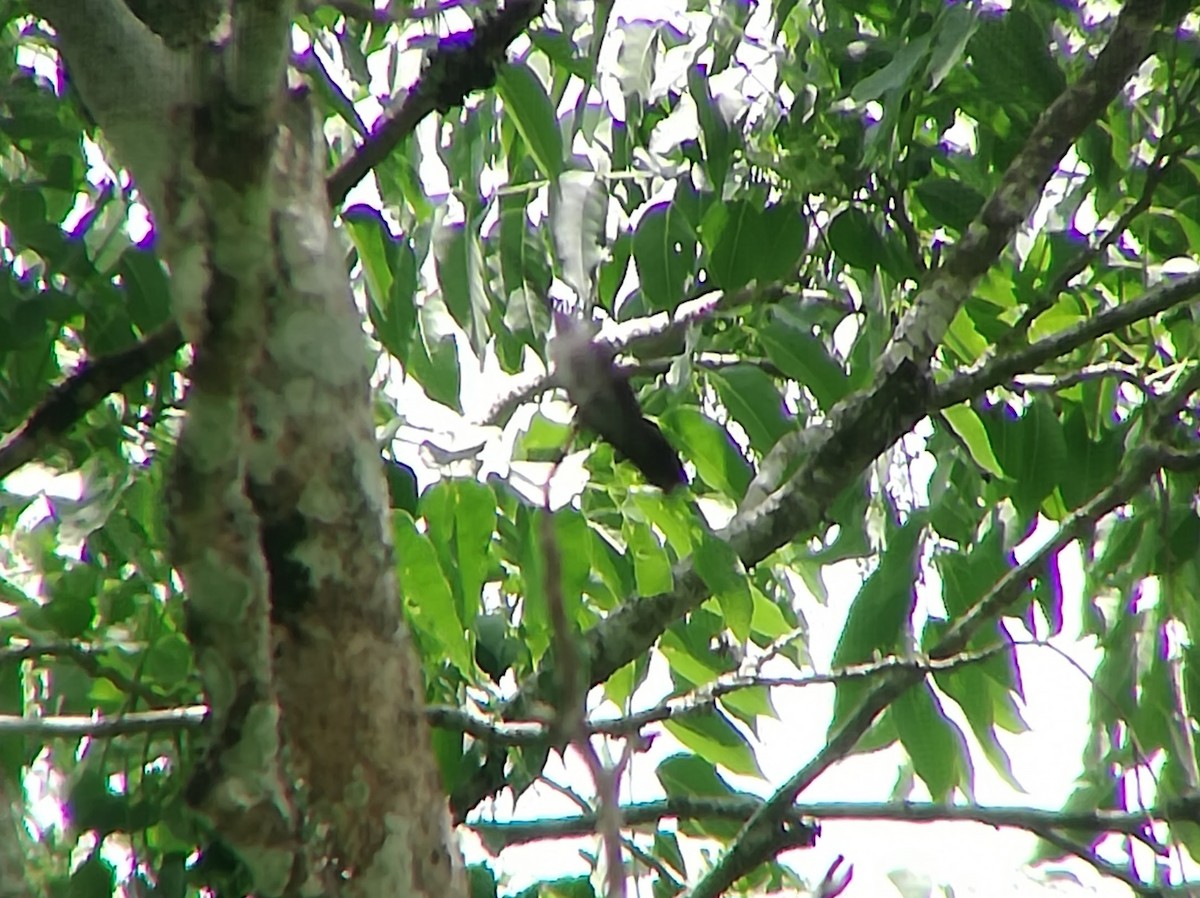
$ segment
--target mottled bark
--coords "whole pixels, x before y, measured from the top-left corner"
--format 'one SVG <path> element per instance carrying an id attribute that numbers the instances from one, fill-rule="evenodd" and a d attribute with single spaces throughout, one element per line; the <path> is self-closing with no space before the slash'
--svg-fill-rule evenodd
<path id="1" fill-rule="evenodd" d="M 368 352 L 331 223 L 320 125 L 304 94 L 285 94 L 283 74 L 290 14 L 287 3 L 236 4 L 230 46 L 168 49 L 117 0 L 41 0 L 38 10 L 52 22 L 79 92 L 151 206 L 160 250 L 170 268 L 176 320 L 195 351 L 185 422 L 175 449 L 168 512 L 173 558 L 187 589 L 187 625 L 212 710 L 205 755 L 187 785 L 186 796 L 253 872 L 256 894 L 455 896 L 466 892 L 424 717 L 424 689 L 418 660 L 399 612 L 385 483 L 371 416 Z"/>

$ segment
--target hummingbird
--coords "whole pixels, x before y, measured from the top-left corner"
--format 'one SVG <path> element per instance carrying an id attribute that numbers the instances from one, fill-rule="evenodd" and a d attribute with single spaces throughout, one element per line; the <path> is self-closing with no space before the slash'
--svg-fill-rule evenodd
<path id="1" fill-rule="evenodd" d="M 644 416 L 626 375 L 615 366 L 615 350 L 610 344 L 594 340 L 598 328 L 591 322 L 582 321 L 556 310 L 554 314 L 556 333 L 549 343 L 549 354 L 560 383 L 576 408 L 578 421 L 611 445 L 619 454 L 636 466 L 648 482 L 666 492 L 687 483 L 688 479 L 678 455 L 656 424 Z"/>

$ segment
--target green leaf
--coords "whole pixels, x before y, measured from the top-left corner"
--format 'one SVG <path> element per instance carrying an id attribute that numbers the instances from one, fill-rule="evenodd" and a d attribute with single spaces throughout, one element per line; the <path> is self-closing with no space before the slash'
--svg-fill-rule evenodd
<path id="1" fill-rule="evenodd" d="M 115 871 L 109 863 L 97 854 L 94 854 L 72 872 L 66 898 L 110 898 L 115 888 Z"/>
<path id="2" fill-rule="evenodd" d="M 708 373 L 730 415 L 746 432 L 752 448 L 763 455 L 778 441 L 779 437 L 793 428 L 793 423 L 788 417 L 779 391 L 770 377 L 759 368 L 749 365 L 738 365 Z"/>
<path id="3" fill-rule="evenodd" d="M 550 195 L 550 224 L 558 259 L 562 267 L 562 278 L 582 299 L 591 300 L 596 293 L 596 272 L 605 258 L 605 228 L 608 205 L 608 195 L 604 182 L 589 172 L 571 171 L 563 174 L 552 188 Z"/>
<path id="4" fill-rule="evenodd" d="M 682 717 L 666 721 L 664 727 L 682 744 L 710 763 L 724 767 L 734 773 L 746 776 L 762 777 L 762 772 L 747 740 L 737 728 L 733 726 L 723 714 L 715 712 L 707 714 Z"/>
<path id="5" fill-rule="evenodd" d="M 754 605 L 749 583 L 744 566 L 731 545 L 708 532 L 701 530 L 702 541 L 698 551 L 693 554 L 693 561 L 696 571 L 711 591 L 719 604 L 726 623 L 737 640 L 742 641 L 748 638 Z"/>
<path id="6" fill-rule="evenodd" d="M 961 232 L 965 230 L 978 214 L 985 200 L 984 196 L 972 187 L 954 179 L 946 178 L 930 178 L 920 182 L 915 189 L 916 196 L 929 215 L 938 223 Z"/>
<path id="7" fill-rule="evenodd" d="M 914 73 L 918 70 L 929 47 L 930 35 L 925 34 L 903 45 L 889 63 L 855 84 L 851 90 L 851 98 L 859 104 L 878 99 L 887 93 L 907 87 L 914 78 Z"/>
<path id="8" fill-rule="evenodd" d="M 190 680 L 193 675 L 194 665 L 193 652 L 187 641 L 179 633 L 168 633 L 156 640 L 147 648 L 142 673 L 143 677 L 157 688 L 165 692 L 173 691 Z"/>
<path id="9" fill-rule="evenodd" d="M 72 824 L 81 832 L 93 830 L 104 836 L 123 828 L 127 818 L 128 798 L 114 793 L 108 787 L 99 765 L 93 762 L 77 772 L 77 778 L 71 786 L 67 801 L 67 806 Z"/>
<path id="10" fill-rule="evenodd" d="M 627 518 L 646 521 L 663 533 L 669 546 L 675 551 L 677 557 L 682 558 L 692 553 L 694 523 L 688 512 L 674 497 L 668 497 L 660 491 L 649 491 L 640 490 L 630 492 L 622 509 Z"/>
<path id="11" fill-rule="evenodd" d="M 642 216 L 633 235 L 632 252 L 637 268 L 640 286 L 650 311 L 672 311 L 683 301 L 685 288 L 694 273 L 696 244 L 694 227 L 678 204 L 673 202 L 653 204 Z"/>
<path id="12" fill-rule="evenodd" d="M 131 318 L 143 334 L 149 333 L 171 318 L 170 286 L 165 272 L 159 259 L 154 253 L 130 247 L 121 256 L 117 267 L 124 284 Z"/>
<path id="13" fill-rule="evenodd" d="M 385 469 L 389 492 L 390 508 L 402 510 L 414 516 L 417 514 L 418 498 L 418 484 L 414 469 L 410 465 L 391 459 L 386 461 Z"/>
<path id="14" fill-rule="evenodd" d="M 508 116 L 513 121 L 542 172 L 548 178 L 553 180 L 563 173 L 563 147 L 554 107 L 546 90 L 535 73 L 525 63 L 511 62 L 498 67 L 496 85 Z"/>
<path id="15" fill-rule="evenodd" d="M 453 224 L 440 229 L 435 240 L 435 256 L 438 279 L 444 301 L 452 317 L 466 333 L 475 354 L 482 358 L 490 335 L 487 321 L 489 302 L 484 282 L 485 270 L 481 244 L 476 233 L 461 224 Z"/>
<path id="16" fill-rule="evenodd" d="M 693 463 L 701 480 L 734 500 L 742 499 L 752 479 L 752 469 L 725 428 L 693 406 L 674 406 L 659 419 L 666 429 L 674 436 L 686 459 Z"/>
<path id="17" fill-rule="evenodd" d="M 1055 488 L 1066 466 L 1067 458 L 1062 426 L 1046 401 L 1039 396 L 1020 417 L 1006 406 L 995 407 L 982 416 L 991 444 L 1007 479 L 1011 482 L 1011 497 L 1023 514 L 1031 516 L 1045 497 Z"/>
<path id="18" fill-rule="evenodd" d="M 365 205 L 355 205 L 343 213 L 343 222 L 362 264 L 368 300 L 368 314 L 380 342 L 402 365 L 406 364 L 417 320 L 417 312 L 414 301 L 417 290 L 417 267 L 415 254 L 408 240 L 396 239 L 378 211 Z"/>
<path id="19" fill-rule="evenodd" d="M 966 364 L 972 364 L 984 355 L 990 347 L 990 343 L 976 328 L 972 317 L 966 308 L 960 308 L 952 320 L 944 341 L 945 346 L 958 357 L 959 361 Z"/>
<path id="20" fill-rule="evenodd" d="M 451 588 L 444 575 L 435 549 L 427 536 L 417 531 L 414 521 L 406 512 L 398 511 L 393 514 L 399 586 L 407 618 L 417 632 L 425 636 L 437 656 L 445 657 L 465 676 L 470 677 L 474 667 L 464 623 L 459 617 Z"/>
<path id="21" fill-rule="evenodd" d="M 682 878 L 687 878 L 687 868 L 685 859 L 676 833 L 659 829 L 654 832 L 653 854 L 656 859 L 664 862 L 680 874 Z"/>
<path id="22" fill-rule="evenodd" d="M 692 687 L 702 686 L 712 682 L 720 675 L 728 672 L 729 664 L 712 651 L 707 641 L 698 645 L 693 637 L 685 640 L 684 636 L 695 637 L 691 632 L 680 633 L 675 630 L 668 630 L 659 641 L 659 648 L 668 665 L 674 680 L 685 683 Z"/>
<path id="23" fill-rule="evenodd" d="M 46 583 L 51 600 L 43 607 L 47 622 L 59 636 L 66 638 L 78 638 L 90 628 L 95 618 L 96 610 L 95 598 L 101 582 L 98 571 L 89 565 L 79 564 L 71 567 L 61 573 L 48 577 Z"/>
<path id="24" fill-rule="evenodd" d="M 700 231 L 707 258 L 707 267 L 715 285 L 727 291 L 739 289 L 752 281 L 764 284 L 788 277 L 796 271 L 807 242 L 807 222 L 800 207 L 792 203 L 780 203 L 765 208 L 748 200 L 738 200 L 728 203 L 714 203 L 705 214 Z"/>
<path id="25" fill-rule="evenodd" d="M 547 462 L 561 458 L 572 434 L 571 424 L 553 420 L 540 412 L 536 412 L 530 420 L 529 425 L 517 435 L 514 445 L 513 456 L 514 460 L 523 460 Z"/>
<path id="26" fill-rule="evenodd" d="M 568 611 L 581 626 L 586 623 L 580 611 L 583 607 L 582 598 L 587 588 L 592 569 L 592 534 L 585 517 L 577 510 L 565 507 L 554 514 L 554 534 L 558 551 L 562 578 L 561 587 Z"/>
<path id="27" fill-rule="evenodd" d="M 834 360 L 822 342 L 812 335 L 777 317 L 758 334 L 770 360 L 787 376 L 793 378 L 810 391 L 822 410 L 827 411 L 849 392 L 849 381 L 842 365 Z"/>
<path id="28" fill-rule="evenodd" d="M 496 524 L 496 502 L 494 494 L 489 487 L 472 479 L 443 479 L 427 490 L 421 501 L 422 513 L 428 524 L 428 535 L 437 548 L 443 569 L 455 587 L 461 621 L 473 621 L 479 610 L 482 590 L 490 564 L 490 548 Z"/>
<path id="29" fill-rule="evenodd" d="M 886 250 L 882 238 L 867 215 L 856 207 L 851 207 L 839 213 L 828 226 L 827 233 L 830 245 L 838 256 L 848 265 L 868 271 L 872 271 L 884 261 Z"/>
<path id="30" fill-rule="evenodd" d="M 964 404 L 945 409 L 942 413 L 949 425 L 965 444 L 973 459 L 981 468 L 998 477 L 1005 477 L 1003 468 L 994 454 L 987 430 L 979 416 L 970 405 Z"/>
<path id="31" fill-rule="evenodd" d="M 656 773 L 658 779 L 668 797 L 693 797 L 698 796 L 725 797 L 737 794 L 735 790 L 725 782 L 713 764 L 693 755 L 680 753 L 668 757 L 659 764 Z"/>
<path id="32" fill-rule="evenodd" d="M 431 298 L 427 298 L 426 304 L 420 308 L 417 323 L 417 339 L 413 342 L 407 371 L 424 389 L 429 398 L 462 413 L 460 397 L 460 372 L 457 346 L 452 333 L 446 332 L 440 317 L 442 310 Z"/>
<path id="33" fill-rule="evenodd" d="M 775 640 L 796 629 L 785 618 L 778 604 L 770 599 L 756 588 L 752 587 L 753 609 L 751 623 L 751 632 L 770 640 Z"/>
<path id="34" fill-rule="evenodd" d="M 890 532 L 888 545 L 876 569 L 864 582 L 851 605 L 833 656 L 832 666 L 839 668 L 866 662 L 880 654 L 887 654 L 903 649 L 904 632 L 915 603 L 914 586 L 917 556 L 924 522 L 922 515 L 913 515 L 903 526 Z M 829 730 L 830 734 L 836 733 L 842 722 L 854 709 L 868 684 L 860 678 L 840 681 L 836 687 L 834 713 Z"/>
<path id="35" fill-rule="evenodd" d="M 667 592 L 673 588 L 674 584 L 670 561 L 664 548 L 655 538 L 649 527 L 642 523 L 625 520 L 622 527 L 622 535 L 626 543 L 627 549 L 633 559 L 635 580 L 638 592 L 645 597 Z"/>
<path id="36" fill-rule="evenodd" d="M 893 704 L 890 710 L 901 742 L 913 763 L 914 771 L 925 783 L 934 802 L 945 803 L 955 787 L 963 787 L 970 795 L 971 779 L 965 737 L 955 724 L 946 716 L 935 694 L 927 682 L 921 682 L 906 690 Z"/>
<path id="37" fill-rule="evenodd" d="M 0 664 L 0 714 L 19 717 L 25 714 L 25 678 L 23 672 L 23 662 L 18 660 L 2 660 Z M 8 786 L 21 788 L 25 765 L 31 760 L 29 740 L 25 736 L 3 735 L 0 739 L 0 775 Z M 9 598 L 0 590 L 0 597 Z"/>
<path id="38" fill-rule="evenodd" d="M 1000 104 L 1029 98 L 1032 108 L 1044 106 L 1056 99 L 1066 85 L 1066 78 L 1050 53 L 1050 45 L 1045 31 L 1028 11 L 1019 8 L 1006 11 L 1004 15 L 984 17 L 969 44 L 971 59 L 970 71 L 976 76 L 984 92 Z M 1022 73 L 1022 77 L 1014 78 L 1012 73 Z"/>
<path id="39" fill-rule="evenodd" d="M 600 304 L 611 314 L 614 309 L 618 291 L 624 281 L 632 251 L 633 241 L 632 235 L 627 231 L 621 231 L 609 250 L 612 257 L 602 262 L 598 275 L 597 291 Z"/>
<path id="40" fill-rule="evenodd" d="M 945 77 L 959 65 L 968 43 L 978 26 L 979 20 L 979 11 L 964 4 L 955 4 L 945 7 L 938 19 L 934 35 L 934 45 L 932 49 L 928 67 L 932 89 L 936 89 Z"/>
<path id="41" fill-rule="evenodd" d="M 998 708 L 1003 708 L 1007 716 L 1015 710 L 1010 693 L 984 673 L 978 665 L 964 665 L 954 669 L 935 673 L 935 679 L 939 688 L 961 708 L 986 757 L 994 769 L 1010 787 L 1019 792 L 1025 791 L 1015 777 L 1011 760 L 996 736 L 995 727 Z"/>
<path id="42" fill-rule="evenodd" d="M 724 113 L 710 92 L 707 68 L 701 63 L 688 68 L 688 88 L 695 103 L 704 144 L 705 171 L 716 195 L 721 196 L 731 162 L 734 136 Z"/>

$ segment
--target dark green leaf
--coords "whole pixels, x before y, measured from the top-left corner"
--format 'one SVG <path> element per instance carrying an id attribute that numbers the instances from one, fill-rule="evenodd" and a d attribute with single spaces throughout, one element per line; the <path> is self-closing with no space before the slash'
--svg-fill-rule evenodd
<path id="1" fill-rule="evenodd" d="M 948 178 L 930 178 L 919 183 L 915 189 L 916 195 L 922 205 L 934 220 L 940 224 L 963 232 L 981 210 L 985 198 L 977 190 L 959 181 Z"/>
<path id="2" fill-rule="evenodd" d="M 509 63 L 498 67 L 496 86 L 507 113 L 516 126 L 543 174 L 553 180 L 563 173 L 563 147 L 554 107 L 541 81 L 528 66 L 522 63 Z"/>
<path id="3" fill-rule="evenodd" d="M 719 104 L 709 91 L 707 68 L 702 63 L 691 67 L 688 72 L 688 84 L 692 98 L 696 105 L 704 146 L 705 171 L 716 195 L 721 196 L 731 162 L 733 144 L 735 139 L 724 113 Z"/>
<path id="4" fill-rule="evenodd" d="M 769 358 L 787 376 L 793 378 L 810 391 L 822 410 L 827 411 L 850 391 L 848 379 L 842 366 L 831 357 L 827 349 L 817 338 L 777 317 L 758 334 Z"/>
<path id="5" fill-rule="evenodd" d="M 904 630 L 914 607 L 914 582 L 917 556 L 924 521 L 919 515 L 913 517 L 901 527 L 891 532 L 888 545 L 876 569 L 865 581 L 851 605 L 833 656 L 833 667 L 838 668 L 866 662 L 880 654 L 888 654 L 902 649 Z M 833 718 L 828 731 L 836 733 L 843 719 L 853 711 L 867 684 L 860 680 L 845 680 L 837 684 Z"/>
<path id="6" fill-rule="evenodd" d="M 697 572 L 718 601 L 727 625 L 736 639 L 743 641 L 748 638 L 753 608 L 750 586 L 744 567 L 733 548 L 729 543 L 702 530 L 702 542 L 693 556 L 693 561 Z"/>
<path id="7" fill-rule="evenodd" d="M 678 205 L 673 202 L 655 204 L 643 215 L 633 236 L 632 254 L 636 264 L 642 292 L 651 311 L 673 310 L 684 298 L 684 291 L 694 273 L 696 241 L 693 225 Z"/>
<path id="8" fill-rule="evenodd" d="M 113 893 L 115 886 L 115 872 L 109 862 L 97 855 L 93 855 L 72 872 L 67 894 L 68 898 L 109 898 Z"/>
<path id="9" fill-rule="evenodd" d="M 765 208 L 748 200 L 737 200 L 729 203 L 712 205 L 705 214 L 700 231 L 707 256 L 707 267 L 715 285 L 727 291 L 738 289 L 753 281 L 764 284 L 790 276 L 795 272 L 807 243 L 807 223 L 799 206 L 789 203 L 774 204 Z"/>
<path id="10" fill-rule="evenodd" d="M 765 454 L 783 434 L 792 429 L 793 424 L 786 412 L 781 395 L 771 378 L 760 369 L 749 365 L 739 365 L 713 372 L 709 375 L 730 415 L 746 432 L 752 448 L 760 454 Z"/>
<path id="11" fill-rule="evenodd" d="M 856 207 L 851 207 L 838 214 L 829 225 L 827 233 L 830 244 L 836 254 L 849 265 L 868 271 L 872 271 L 883 262 L 886 251 L 882 239 L 867 215 Z"/>
<path id="12" fill-rule="evenodd" d="M 964 736 L 955 724 L 947 718 L 932 688 L 923 681 L 905 691 L 892 705 L 891 712 L 900 740 L 912 761 L 916 773 L 925 783 L 934 802 L 943 803 L 949 799 L 954 788 L 959 787 L 971 794 L 971 773 L 969 757 Z"/>
<path id="13" fill-rule="evenodd" d="M 121 256 L 118 269 L 125 286 L 130 316 L 143 334 L 150 332 L 165 322 L 171 316 L 170 289 L 168 279 L 160 261 L 154 253 L 130 247 Z"/>
<path id="14" fill-rule="evenodd" d="M 411 466 L 395 460 L 386 460 L 386 473 L 389 491 L 390 507 L 398 510 L 402 510 L 414 516 L 417 514 L 418 496 L 418 488 L 416 474 Z"/>
<path id="15" fill-rule="evenodd" d="M 454 337 L 444 329 L 444 325 L 439 319 L 439 310 L 437 305 L 428 300 L 418 314 L 416 338 L 410 351 L 408 372 L 424 389 L 429 398 L 448 406 L 461 413 L 459 357 Z"/>
<path id="16" fill-rule="evenodd" d="M 424 635 L 435 654 L 453 663 L 463 675 L 470 676 L 473 666 L 465 627 L 456 610 L 457 604 L 440 566 L 436 551 L 427 536 L 418 532 L 411 517 L 403 511 L 393 513 L 400 593 L 407 618 L 417 632 Z"/>
<path id="17" fill-rule="evenodd" d="M 462 225 L 450 225 L 440 230 L 435 241 L 436 267 L 444 301 L 452 317 L 466 333 L 475 354 L 482 358 L 490 334 L 487 322 L 489 302 L 484 281 L 485 274 L 482 248 L 477 234 Z"/>
<path id="18" fill-rule="evenodd" d="M 407 362 L 417 317 L 414 301 L 417 288 L 417 267 L 414 253 L 409 241 L 396 239 L 378 211 L 365 205 L 357 205 L 343 212 L 343 221 L 362 264 L 368 299 L 368 314 L 380 342 L 402 365 Z"/>

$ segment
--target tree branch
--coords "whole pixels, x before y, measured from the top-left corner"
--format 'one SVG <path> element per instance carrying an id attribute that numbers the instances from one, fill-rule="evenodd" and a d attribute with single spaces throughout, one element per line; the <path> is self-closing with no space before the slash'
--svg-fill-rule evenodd
<path id="1" fill-rule="evenodd" d="M 1163 281 L 1148 290 L 1138 298 L 1103 310 L 1077 324 L 1022 348 L 989 360 L 974 370 L 956 375 L 934 388 L 933 403 L 936 408 L 943 409 L 980 395 L 987 390 L 1007 383 L 1018 374 L 1030 372 L 1042 365 L 1096 339 L 1193 299 L 1200 291 L 1200 271 L 1185 276 Z"/>
<path id="2" fill-rule="evenodd" d="M 327 180 L 327 192 L 331 205 L 336 206 L 344 200 L 350 189 L 392 153 L 424 117 L 435 110 L 444 112 L 462 103 L 469 93 L 493 86 L 497 65 L 502 63 L 505 49 L 543 10 L 545 0 L 511 0 L 503 9 L 484 18 L 470 32 L 453 34 L 441 39 L 428 60 L 421 76 L 395 112 L 377 124 L 371 136 L 344 159 Z"/>
<path id="3" fill-rule="evenodd" d="M 74 424 L 112 392 L 169 358 L 182 347 L 182 336 L 177 325 L 172 321 L 129 347 L 84 363 L 61 383 L 54 387 L 38 407 L 22 425 L 0 442 L 0 479 L 6 477 L 23 465 L 37 457 L 67 432 Z"/>
<path id="4" fill-rule="evenodd" d="M 752 796 L 731 795 L 727 796 L 678 796 L 663 800 L 625 805 L 621 807 L 622 828 L 628 829 L 655 825 L 664 819 L 691 820 L 746 820 L 762 803 L 761 799 Z M 484 842 L 489 849 L 495 852 L 517 845 L 539 840 L 575 837 L 594 834 L 598 823 L 597 814 L 589 813 L 570 817 L 525 821 L 480 821 L 467 824 Z M 787 817 L 789 824 L 804 828 L 813 838 L 819 828 L 809 816 L 798 810 Z"/>
<path id="5" fill-rule="evenodd" d="M 130 170 L 137 171 L 143 176 L 138 188 L 157 199 L 173 139 L 170 115 L 189 90 L 187 79 L 192 73 L 186 54 L 171 51 L 121 0 L 32 0 L 31 10 L 51 23 L 57 34 L 59 52 L 68 62 L 67 72 L 84 102 Z"/>
<path id="6" fill-rule="evenodd" d="M 1161 888 L 1146 885 L 1122 868 L 1103 859 L 1089 847 L 1080 845 L 1049 828 L 1037 828 L 1032 830 L 1041 838 L 1063 851 L 1082 859 L 1102 874 L 1122 882 L 1136 894 L 1148 898 L 1162 898 L 1163 894 Z"/>
<path id="7" fill-rule="evenodd" d="M 787 809 L 787 821 L 816 831 L 820 822 L 831 820 L 880 821 L 907 823 L 971 822 L 993 827 L 1021 829 L 1039 834 L 1045 830 L 1071 830 L 1099 834 L 1116 833 L 1138 839 L 1160 856 L 1168 850 L 1149 833 L 1151 825 L 1179 819 L 1181 808 L 1168 804 L 1140 813 L 1107 810 L 1057 811 L 1025 806 L 948 805 L 933 803 L 899 801 L 895 802 L 824 802 L 791 804 Z M 755 796 L 731 795 L 726 796 L 680 797 L 621 806 L 624 828 L 652 827 L 665 819 L 725 819 L 746 820 L 763 806 L 763 800 Z M 524 821 L 477 821 L 466 824 L 494 851 L 533 841 L 591 835 L 595 830 L 595 814 L 582 814 L 574 816 Z"/>
<path id="8" fill-rule="evenodd" d="M 206 724 L 208 709 L 203 704 L 178 708 L 128 713 L 113 718 L 95 718 L 68 715 L 38 718 L 9 715 L 0 715 L 0 735 L 34 736 L 41 739 L 60 738 L 109 738 L 117 736 L 145 733 L 172 733 L 184 729 L 198 729 Z"/>

